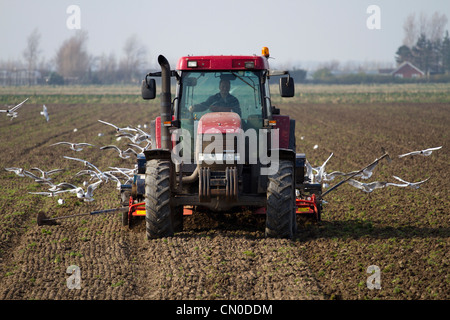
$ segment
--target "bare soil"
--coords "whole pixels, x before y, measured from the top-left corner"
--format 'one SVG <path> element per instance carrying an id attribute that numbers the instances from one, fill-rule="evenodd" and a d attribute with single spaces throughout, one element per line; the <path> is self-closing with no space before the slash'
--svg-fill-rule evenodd
<path id="1" fill-rule="evenodd" d="M 101 185 L 94 193 L 95 201 L 86 204 L 68 194 L 62 195 L 66 204 L 58 205 L 57 198 L 28 194 L 46 189 L 27 177 L 20 177 L 4 170 L 0 170 L 0 300 L 52 299 L 71 300 L 178 300 L 223 299 L 252 300 L 359 299 L 444 300 L 450 298 L 449 259 L 449 133 L 450 107 L 446 104 L 428 103 L 414 104 L 385 103 L 381 104 L 288 104 L 280 105 L 281 111 L 296 119 L 297 152 L 304 152 L 312 165 L 319 165 L 333 152 L 326 171 L 350 171 L 360 169 L 382 155 L 382 146 L 392 156 L 392 163 L 381 162 L 370 181 L 393 181 L 392 174 L 413 182 L 431 178 L 419 189 L 390 187 L 367 194 L 346 184 L 327 195 L 321 222 L 299 217 L 299 232 L 294 240 L 264 239 L 264 219 L 247 212 L 218 216 L 211 214 L 185 215 L 184 230 L 173 237 L 154 240 L 145 240 L 144 220 L 136 220 L 131 229 L 121 225 L 119 213 L 60 220 L 59 225 L 37 227 L 36 216 L 40 210 L 53 217 L 119 207 L 120 201 L 114 184 Z M 107 144 L 127 145 L 125 141 L 116 142 L 113 129 L 98 122 L 99 119 L 122 126 L 148 123 L 157 114 L 158 106 L 151 104 L 49 104 L 50 122 L 38 114 L 42 107 L 29 101 L 15 120 L 0 118 L 1 167 L 21 167 L 28 170 L 35 166 L 44 169 L 67 168 L 66 172 L 55 175 L 54 180 L 81 183 L 73 174 L 84 168 L 81 163 L 64 159 L 63 155 L 86 159 L 103 170 L 111 166 L 132 167 L 135 161 L 121 159 L 112 151 L 98 149 Z M 369 289 L 366 284 L 367 268 L 373 264 L 380 268 L 381 289 Z M 80 289 L 69 289 L 67 269 L 73 265 L 79 266 L 81 278 Z M 93 143 L 96 147 L 76 152 L 64 146 L 49 146 L 60 141 Z M 401 153 L 443 145 L 442 149 L 427 157 L 421 156 L 398 158 Z"/>

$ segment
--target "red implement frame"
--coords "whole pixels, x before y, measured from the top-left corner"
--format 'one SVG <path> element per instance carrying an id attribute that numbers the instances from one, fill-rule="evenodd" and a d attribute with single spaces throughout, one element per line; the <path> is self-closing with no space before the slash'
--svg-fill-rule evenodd
<path id="1" fill-rule="evenodd" d="M 318 221 L 319 217 L 319 213 L 316 202 L 316 195 L 312 194 L 309 198 L 308 200 L 304 199 L 296 199 L 296 213 L 299 214 L 313 214 Z"/>

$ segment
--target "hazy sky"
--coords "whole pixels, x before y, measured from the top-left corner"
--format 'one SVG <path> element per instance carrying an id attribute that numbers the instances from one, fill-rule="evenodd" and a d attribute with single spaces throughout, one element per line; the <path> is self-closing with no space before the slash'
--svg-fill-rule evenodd
<path id="1" fill-rule="evenodd" d="M 62 42 L 77 32 L 68 28 L 66 22 L 71 15 L 65 11 L 72 4 L 80 7 L 80 27 L 88 33 L 88 50 L 90 54 L 97 55 L 114 53 L 117 59 L 121 57 L 124 44 L 127 38 L 134 34 L 147 49 L 150 62 L 156 65 L 157 55 L 164 54 L 173 65 L 180 56 L 190 54 L 260 54 L 262 46 L 268 46 L 276 64 L 305 67 L 308 61 L 367 61 L 394 62 L 394 56 L 403 39 L 403 23 L 409 14 L 414 13 L 418 16 L 422 12 L 431 16 L 434 12 L 445 13 L 450 20 L 450 0 L 257 0 L 185 0 L 128 0 L 124 1 L 86 0 L 0 0 L 0 60 L 21 59 L 28 35 L 36 28 L 40 31 L 42 56 L 49 60 L 54 57 Z M 369 29 L 365 23 L 372 14 L 366 11 L 371 4 L 380 7 L 380 29 Z M 450 29 L 449 22 L 446 29 Z"/>

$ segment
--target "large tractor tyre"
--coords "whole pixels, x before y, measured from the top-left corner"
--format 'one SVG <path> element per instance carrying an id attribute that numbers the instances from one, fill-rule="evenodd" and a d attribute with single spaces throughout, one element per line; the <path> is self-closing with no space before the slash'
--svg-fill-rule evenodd
<path id="1" fill-rule="evenodd" d="M 277 173 L 269 177 L 269 182 L 267 192 L 266 228 L 265 229 L 265 233 L 266 237 L 281 238 L 287 238 L 291 239 L 297 231 L 297 227 L 294 204 L 295 200 L 294 171 L 294 167 L 292 161 L 281 160 L 279 163 L 279 168 Z"/>
<path id="2" fill-rule="evenodd" d="M 159 238 L 173 236 L 174 232 L 172 221 L 172 218 L 170 202 L 171 197 L 170 182 L 170 162 L 166 160 L 151 160 L 147 162 L 146 168 L 145 183 L 146 231 L 147 239 Z"/>

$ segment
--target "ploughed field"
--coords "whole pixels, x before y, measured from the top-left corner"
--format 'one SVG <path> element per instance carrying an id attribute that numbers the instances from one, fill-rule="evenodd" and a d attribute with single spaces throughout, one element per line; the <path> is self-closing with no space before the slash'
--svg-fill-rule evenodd
<path id="1" fill-rule="evenodd" d="M 296 119 L 297 152 L 303 152 L 312 166 L 319 166 L 333 153 L 326 166 L 326 172 L 339 171 L 347 172 L 361 169 L 383 154 L 382 148 L 391 155 L 392 161 L 381 160 L 368 181 L 397 182 L 393 175 L 414 183 L 430 178 L 417 189 L 391 186 L 366 193 L 345 183 L 326 195 L 321 223 L 298 217 L 298 232 L 294 240 L 264 239 L 264 217 L 256 216 L 246 211 L 238 214 L 196 214 L 184 217 L 184 230 L 173 237 L 154 240 L 145 240 L 145 221 L 137 218 L 131 229 L 122 226 L 120 213 L 86 216 L 62 220 L 58 225 L 38 226 L 35 220 L 39 211 L 54 217 L 120 207 L 116 183 L 103 183 L 94 192 L 94 202 L 82 202 L 72 192 L 50 197 L 29 193 L 47 190 L 45 186 L 2 169 L 9 167 L 52 169 L 65 168 L 64 172 L 52 175 L 54 181 L 81 185 L 86 176 L 75 177 L 76 173 L 85 168 L 82 163 L 62 158 L 66 156 L 84 159 L 104 170 L 114 167 L 133 168 L 134 159 L 121 159 L 114 150 L 100 150 L 101 146 L 112 144 L 125 148 L 129 140 L 116 141 L 114 129 L 96 120 L 102 120 L 121 126 L 147 125 L 158 113 L 158 102 L 144 102 L 139 97 L 139 91 L 116 94 L 93 91 L 85 96 L 81 88 L 76 92 L 37 92 L 18 110 L 19 116 L 12 121 L 0 113 L 0 144 L 2 151 L 0 162 L 0 299 L 262 299 L 450 299 L 449 258 L 449 136 L 450 106 L 448 85 L 437 88 L 397 86 L 384 91 L 376 87 L 338 87 L 306 87 L 292 100 L 273 100 L 282 112 Z M 28 97 L 22 91 L 2 91 L 0 97 L 2 106 L 16 104 Z M 381 288 L 368 289 L 369 266 L 378 266 Z M 60 141 L 86 142 L 96 145 L 77 152 L 64 145 L 49 146 Z M 73 266 L 79 267 L 80 289 L 69 289 L 67 280 L 75 276 L 66 272 Z M 398 158 L 400 154 L 436 146 L 444 146 L 427 157 L 418 155 Z M 48 123 L 40 113 L 44 103 L 51 117 Z M 60 197 L 66 202 L 57 204 Z M 337 177 L 330 186 L 340 181 Z"/>

